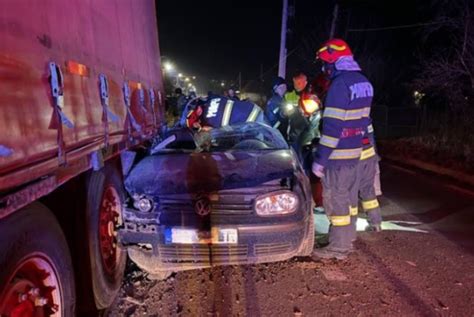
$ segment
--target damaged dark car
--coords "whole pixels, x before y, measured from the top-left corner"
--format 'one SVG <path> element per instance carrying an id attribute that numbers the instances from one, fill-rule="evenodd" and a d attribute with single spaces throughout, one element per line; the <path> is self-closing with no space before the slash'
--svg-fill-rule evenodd
<path id="1" fill-rule="evenodd" d="M 188 129 L 178 129 L 169 132 L 151 150 L 150 154 L 137 162 L 126 177 L 125 186 L 129 196 L 128 204 L 124 209 L 123 220 L 124 224 L 119 234 L 121 243 L 127 247 L 130 258 L 141 268 L 151 274 L 164 277 L 171 272 L 220 265 L 250 264 L 285 260 L 295 256 L 306 256 L 312 252 L 314 241 L 314 226 L 312 214 L 312 202 L 309 182 L 294 152 L 289 147 L 279 132 L 265 125 L 256 123 L 248 123 L 196 133 Z"/>

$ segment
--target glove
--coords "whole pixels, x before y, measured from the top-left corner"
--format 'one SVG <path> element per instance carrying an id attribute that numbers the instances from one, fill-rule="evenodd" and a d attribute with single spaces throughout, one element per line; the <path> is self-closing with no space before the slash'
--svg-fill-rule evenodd
<path id="1" fill-rule="evenodd" d="M 324 166 L 321 165 L 315 162 L 313 162 L 312 167 L 312 172 L 319 178 L 325 177 L 324 176 Z"/>

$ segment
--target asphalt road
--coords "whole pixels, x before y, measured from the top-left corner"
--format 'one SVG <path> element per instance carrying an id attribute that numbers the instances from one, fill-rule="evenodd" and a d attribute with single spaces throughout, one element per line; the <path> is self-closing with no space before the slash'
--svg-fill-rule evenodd
<path id="1" fill-rule="evenodd" d="M 288 316 L 338 316 L 342 315 L 361 316 L 474 316 L 474 193 L 441 178 L 425 175 L 417 171 L 384 164 L 382 168 L 382 183 L 384 194 L 381 201 L 384 218 L 383 233 L 360 232 L 356 244 L 357 251 L 344 261 L 313 262 L 305 257 L 278 263 L 257 265 L 222 267 L 178 273 L 164 281 L 149 281 L 141 271 L 130 269 L 120 295 L 115 305 L 108 314 L 112 316 Z M 325 231 L 325 215 L 316 215 L 315 219 L 318 232 Z M 359 221 L 361 230 L 366 224 L 362 217 Z"/>
<path id="2" fill-rule="evenodd" d="M 450 241 L 457 246 L 463 248 L 467 253 L 474 254 L 474 188 L 460 185 L 448 179 L 427 174 L 411 169 L 404 168 L 397 165 L 385 164 L 382 179 L 384 190 L 384 197 L 381 202 L 388 205 L 383 210 L 385 220 L 410 220 L 422 223 L 414 228 L 416 228 L 438 234 Z"/>

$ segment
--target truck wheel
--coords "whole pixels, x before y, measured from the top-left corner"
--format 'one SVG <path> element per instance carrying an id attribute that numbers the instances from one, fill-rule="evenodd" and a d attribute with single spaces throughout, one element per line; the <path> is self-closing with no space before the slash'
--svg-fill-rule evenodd
<path id="1" fill-rule="evenodd" d="M 63 233 L 53 214 L 45 207 L 38 203 L 34 203 L 29 206 L 0 221 L 0 231 L 1 235 L 0 246 L 0 316 L 75 316 L 75 292 L 73 268 L 67 243 Z"/>
<path id="2" fill-rule="evenodd" d="M 111 165 L 106 165 L 102 170 L 92 172 L 88 175 L 87 188 L 85 227 L 87 235 L 86 252 L 82 259 L 87 262 L 83 264 L 90 269 L 88 278 L 81 282 L 82 295 L 89 305 L 96 304 L 91 308 L 100 310 L 108 308 L 112 304 L 120 289 L 123 278 L 126 262 L 126 252 L 118 246 L 116 229 L 122 222 L 122 208 L 125 198 L 121 174 Z"/>
<path id="3" fill-rule="evenodd" d="M 302 256 L 310 256 L 313 251 L 314 247 L 315 234 L 314 217 L 314 216 L 311 212 L 310 218 L 310 222 L 308 225 L 308 230 L 307 235 L 303 244 L 301 255 Z"/>

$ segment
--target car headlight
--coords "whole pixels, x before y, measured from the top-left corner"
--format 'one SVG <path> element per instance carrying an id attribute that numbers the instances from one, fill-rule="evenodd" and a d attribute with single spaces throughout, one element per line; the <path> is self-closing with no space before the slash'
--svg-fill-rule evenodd
<path id="1" fill-rule="evenodd" d="M 258 215 L 264 216 L 279 215 L 289 214 L 295 212 L 297 208 L 298 204 L 298 197 L 294 193 L 287 191 L 283 192 L 279 192 L 266 195 L 258 197 L 255 202 L 255 209 Z"/>
<path id="2" fill-rule="evenodd" d="M 154 205 L 153 206 L 153 201 L 147 197 L 138 195 L 134 195 L 133 198 L 134 202 L 133 203 L 134 208 L 135 208 L 142 212 L 149 212 L 153 209 Z"/>

